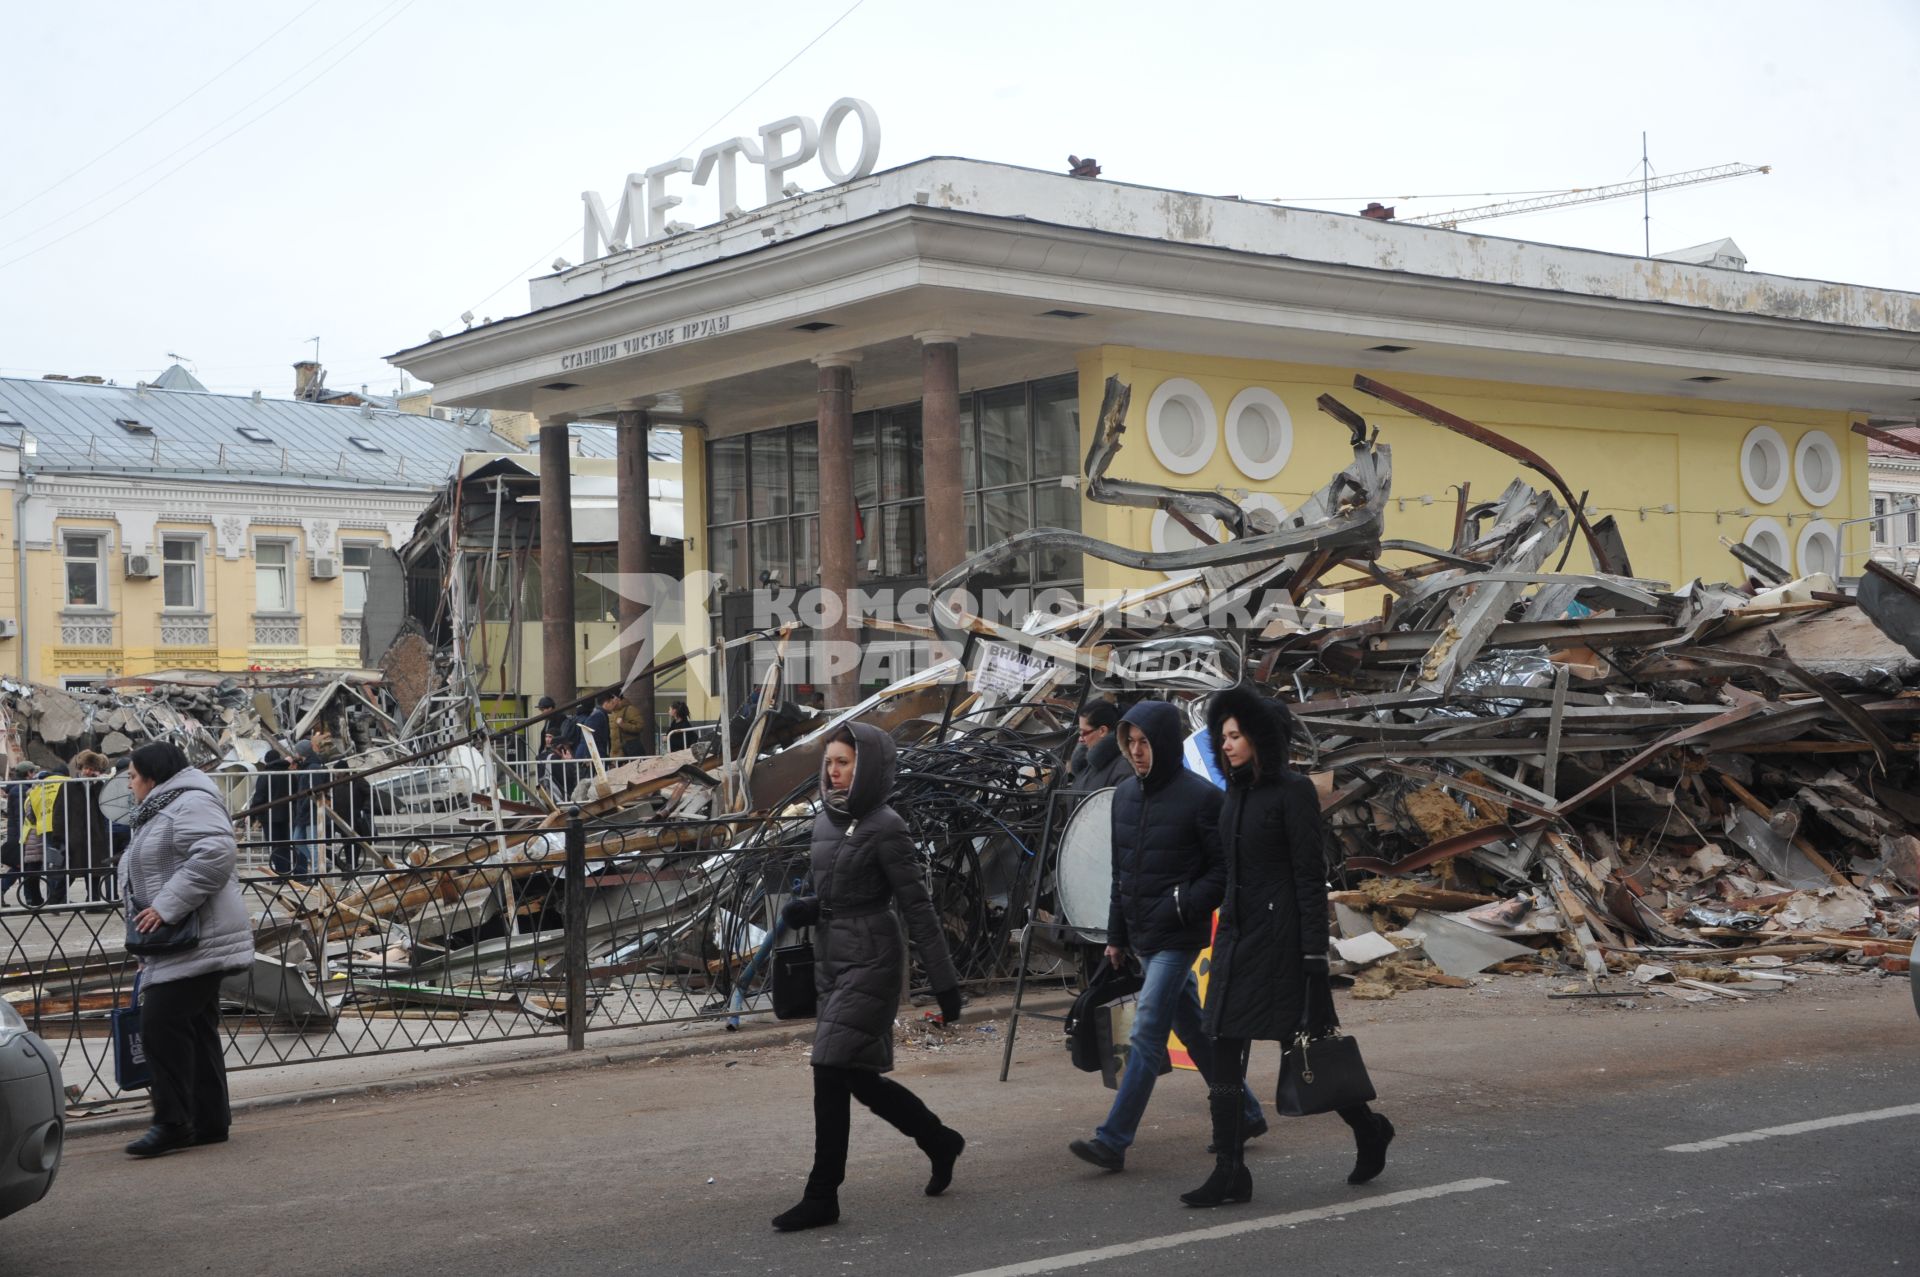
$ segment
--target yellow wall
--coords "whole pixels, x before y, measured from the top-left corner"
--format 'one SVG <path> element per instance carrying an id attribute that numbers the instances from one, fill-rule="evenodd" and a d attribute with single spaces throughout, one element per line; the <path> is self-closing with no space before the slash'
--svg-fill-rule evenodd
<path id="1" fill-rule="evenodd" d="M 225 560 L 208 524 L 156 523 L 152 550 L 157 560 L 163 535 L 193 535 L 204 539 L 202 611 L 210 616 L 206 643 L 165 644 L 162 640 L 163 577 L 126 578 L 121 535 L 112 521 L 63 517 L 55 523 L 54 548 L 27 550 L 31 645 L 34 656 L 33 679 L 54 684 L 64 677 L 141 674 L 174 669 L 241 671 L 251 668 L 360 667 L 359 646 L 342 642 L 341 622 L 346 575 L 327 581 L 309 579 L 311 557 L 300 525 L 253 525 L 241 558 Z M 114 628 L 111 645 L 64 645 L 61 632 L 64 595 L 64 533 L 83 530 L 103 533 L 112 547 L 106 564 L 107 606 Z M 291 540 L 294 550 L 291 567 L 299 642 L 291 644 L 256 643 L 253 545 L 262 538 Z M 329 552 L 339 560 L 344 542 L 388 543 L 383 531 L 341 528 Z M 0 572 L 0 598 L 9 595 L 10 557 Z"/>
<path id="2" fill-rule="evenodd" d="M 1811 516 L 1838 523 L 1868 513 L 1866 447 L 1847 414 L 1672 398 L 1642 397 L 1374 371 L 1373 378 L 1496 431 L 1538 452 L 1560 471 L 1576 494 L 1587 489 L 1590 518 L 1612 513 L 1620 525 L 1636 576 L 1670 582 L 1742 580 L 1744 570 L 1719 542 L 1742 538 L 1750 518 L 1714 512 L 1743 508 L 1780 521 L 1795 541 Z M 1116 375 L 1133 386 L 1126 433 L 1112 476 L 1181 487 L 1269 492 L 1291 510 L 1352 459 L 1345 429 L 1314 406 L 1325 392 L 1362 414 L 1392 449 L 1394 502 L 1389 503 L 1386 536 L 1448 546 L 1458 497 L 1451 486 L 1468 480 L 1474 501 L 1494 499 L 1516 477 L 1544 490 L 1545 479 L 1485 447 L 1354 391 L 1351 370 L 1108 347 L 1082 351 L 1079 363 L 1083 448 L 1093 440 L 1106 376 Z M 1222 439 L 1208 463 L 1193 475 L 1176 475 L 1159 464 L 1148 441 L 1145 415 L 1156 388 L 1174 376 L 1190 379 L 1208 392 L 1222 433 L 1230 401 L 1247 386 L 1265 387 L 1282 399 L 1293 421 L 1291 459 L 1275 478 L 1259 484 L 1240 473 Z M 1839 449 L 1845 474 L 1838 495 L 1826 507 L 1811 511 L 1791 479 L 1779 500 L 1763 506 L 1751 499 L 1740 479 L 1739 453 L 1748 430 L 1763 422 L 1779 430 L 1789 449 L 1811 428 L 1827 431 Z M 1088 533 L 1123 544 L 1149 547 L 1152 511 L 1087 503 L 1082 514 Z M 1125 588 L 1148 583 L 1148 575 L 1088 560 L 1088 589 Z M 1843 571 L 1858 572 L 1867 546 L 1867 526 L 1841 528 Z M 1583 546 L 1568 561 L 1569 571 L 1591 570 Z M 1671 503 L 1674 515 L 1639 509 Z"/>

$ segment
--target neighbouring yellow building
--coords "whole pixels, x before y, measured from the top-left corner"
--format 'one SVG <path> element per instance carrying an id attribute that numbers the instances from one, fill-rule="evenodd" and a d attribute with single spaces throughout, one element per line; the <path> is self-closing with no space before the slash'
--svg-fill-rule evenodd
<path id="1" fill-rule="evenodd" d="M 1792 572 L 1855 576 L 1873 547 L 1865 422 L 1912 421 L 1920 401 L 1920 294 L 1750 271 L 1734 256 L 1645 258 L 938 157 L 890 169 L 603 256 L 532 281 L 531 311 L 393 355 L 444 403 L 570 421 L 621 413 L 685 435 L 687 565 L 710 570 L 686 616 L 730 637 L 750 630 L 759 598 L 781 588 L 912 590 L 974 550 L 1033 526 L 1065 527 L 1133 548 L 1178 549 L 1192 536 L 1163 513 L 1088 501 L 1083 470 L 1107 376 L 1133 387 L 1124 446 L 1111 477 L 1219 492 L 1246 506 L 1290 511 L 1351 459 L 1346 430 L 1314 406 L 1329 393 L 1376 424 L 1394 453 L 1387 537 L 1448 547 L 1463 485 L 1473 501 L 1494 500 L 1511 481 L 1546 482 L 1511 458 L 1355 391 L 1358 372 L 1529 446 L 1562 472 L 1594 520 L 1612 515 L 1637 576 L 1674 584 L 1745 578 L 1726 542 L 1743 542 Z M 995 584 L 1100 589 L 1146 582 L 1144 573 L 1050 551 L 1006 571 Z M 901 671 L 876 662 L 833 690 L 840 701 Z M 868 653 L 909 644 L 890 634 L 866 635 Z M 1354 595 L 1344 605 L 1363 614 L 1379 601 Z"/>
<path id="2" fill-rule="evenodd" d="M 498 449 L 503 441 L 484 425 L 366 405 L 344 406 L 144 385 L 124 387 L 83 380 L 0 380 L 0 672 L 34 681 L 71 685 L 105 677 L 182 669 L 240 671 L 259 668 L 360 667 L 362 618 L 374 554 L 404 544 L 421 509 L 467 450 Z"/>

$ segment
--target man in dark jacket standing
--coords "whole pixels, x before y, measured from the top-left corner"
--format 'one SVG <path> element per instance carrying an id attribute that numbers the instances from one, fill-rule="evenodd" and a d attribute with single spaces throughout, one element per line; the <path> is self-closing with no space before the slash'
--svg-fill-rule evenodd
<path id="1" fill-rule="evenodd" d="M 1144 984 L 1138 996 L 1127 1064 L 1107 1118 L 1091 1140 L 1073 1140 L 1069 1149 L 1083 1160 L 1108 1171 L 1120 1171 L 1159 1074 L 1166 1066 L 1169 1032 L 1178 1032 L 1204 1079 L 1213 1078 L 1212 1046 L 1204 1034 L 1194 963 L 1210 940 L 1211 916 L 1225 895 L 1225 865 L 1216 822 L 1223 796 L 1212 784 L 1184 767 L 1181 713 L 1165 702 L 1142 702 L 1123 716 L 1118 736 L 1135 774 L 1116 788 L 1112 812 L 1113 880 L 1106 958 L 1117 969 L 1131 947 L 1143 963 Z M 1265 1129 L 1264 1117 L 1250 1090 L 1244 1091 L 1245 1130 L 1249 1138 Z"/>
<path id="2" fill-rule="evenodd" d="M 1075 763 L 1067 782 L 1069 791 L 1088 793 L 1107 788 L 1113 788 L 1134 775 L 1130 761 L 1121 751 L 1116 730 L 1120 720 L 1119 708 L 1110 701 L 1096 700 L 1087 704 L 1078 717 L 1078 744 L 1075 754 Z"/>

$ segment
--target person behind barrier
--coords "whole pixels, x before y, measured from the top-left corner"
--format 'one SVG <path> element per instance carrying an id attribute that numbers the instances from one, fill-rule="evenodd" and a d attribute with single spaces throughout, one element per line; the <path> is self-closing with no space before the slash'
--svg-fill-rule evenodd
<path id="1" fill-rule="evenodd" d="M 69 764 L 76 776 L 62 785 L 56 799 L 48 841 L 49 850 L 57 848 L 59 861 L 65 872 L 61 876 L 63 899 L 70 882 L 88 885 L 92 900 L 109 899 L 108 884 L 112 878 L 113 858 L 110 829 L 100 803 L 103 778 L 112 769 L 109 760 L 97 751 L 85 750 L 74 755 Z"/>
<path id="2" fill-rule="evenodd" d="M 130 781 L 137 806 L 128 821 L 134 833 L 119 870 L 119 885 L 129 926 L 143 935 L 193 917 L 198 923 L 198 943 L 178 952 L 140 958 L 142 1043 L 152 1074 L 153 1124 L 125 1149 L 133 1157 L 153 1157 L 191 1146 L 226 1142 L 231 1119 L 220 1027 L 219 985 L 227 974 L 250 969 L 255 947 L 237 879 L 237 849 L 227 808 L 218 788 L 174 744 L 154 741 L 131 754 Z"/>
<path id="3" fill-rule="evenodd" d="M 1135 774 L 1116 787 L 1112 809 L 1113 882 L 1105 957 L 1117 970 L 1133 949 L 1141 961 L 1145 981 L 1137 999 L 1127 1063 L 1107 1117 L 1091 1139 L 1074 1139 L 1068 1148 L 1077 1158 L 1106 1171 L 1120 1172 L 1160 1072 L 1166 1067 L 1169 1034 L 1177 1031 L 1203 1078 L 1211 1085 L 1217 1075 L 1211 1045 L 1201 1032 L 1201 1006 L 1193 966 L 1209 939 L 1211 915 L 1224 895 L 1225 873 L 1217 824 L 1221 792 L 1184 766 L 1181 712 L 1164 701 L 1135 704 L 1122 718 L 1119 735 Z M 1239 1088 L 1249 1126 L 1264 1121 L 1258 1102 L 1244 1085 Z"/>
<path id="4" fill-rule="evenodd" d="M 649 727 L 646 716 L 623 695 L 615 695 L 609 710 L 611 757 L 624 758 L 641 756 L 651 746 Z"/>
<path id="5" fill-rule="evenodd" d="M 1209 733 L 1219 767 L 1229 783 L 1219 822 L 1229 874 L 1214 944 L 1202 1024 L 1212 1043 L 1217 1072 L 1209 1095 L 1216 1166 L 1204 1185 L 1181 1196 L 1188 1206 L 1209 1207 L 1252 1200 L 1252 1180 L 1243 1160 L 1244 1140 L 1265 1132 L 1265 1124 L 1245 1127 L 1240 1099 L 1252 1040 L 1284 1041 L 1303 1028 L 1312 1038 L 1335 1024 L 1330 986 L 1327 865 L 1319 797 L 1311 780 L 1286 766 L 1293 720 L 1283 704 L 1238 687 L 1215 694 L 1208 708 Z M 1364 1184 L 1380 1174 L 1394 1127 L 1363 1103 L 1338 1110 L 1355 1135 L 1358 1157 L 1347 1183 Z"/>
<path id="6" fill-rule="evenodd" d="M 1084 793 L 1115 787 L 1134 774 L 1130 761 L 1121 751 L 1116 729 L 1120 720 L 1120 710 L 1112 701 L 1096 700 L 1088 703 L 1078 716 L 1077 761 L 1069 776 L 1067 786 L 1072 791 Z"/>
<path id="7" fill-rule="evenodd" d="M 33 769 L 31 763 L 19 762 L 12 767 L 4 787 L 5 815 L 6 823 L 4 841 L 0 843 L 0 906 L 4 906 L 8 894 L 14 885 L 24 881 L 22 852 L 28 791 Z M 23 903 L 26 893 L 22 885 Z"/>
<path id="8" fill-rule="evenodd" d="M 818 1012 L 812 1055 L 815 1158 L 800 1202 L 771 1221 L 777 1231 L 797 1231 L 832 1224 L 840 1218 L 837 1191 L 845 1176 L 853 1097 L 918 1145 L 932 1164 L 924 1194 L 935 1197 L 946 1189 L 966 1140 L 942 1122 L 912 1091 L 892 1079 L 894 1021 L 907 981 L 906 934 L 911 937 L 946 1024 L 957 1022 L 961 1009 L 958 979 L 927 885 L 924 862 L 903 821 L 886 802 L 896 775 L 896 751 L 891 736 L 868 724 L 853 724 L 834 733 L 825 747 L 820 780 L 822 808 L 813 825 L 809 867 L 816 895 L 790 900 L 781 917 L 786 927 L 812 927 Z"/>
<path id="9" fill-rule="evenodd" d="M 22 848 L 22 901 L 32 908 L 65 903 L 67 895 L 64 865 L 58 849 L 49 850 L 48 842 L 60 789 L 67 777 L 45 769 L 35 771 L 32 784 L 27 791 Z"/>
<path id="10" fill-rule="evenodd" d="M 311 824 L 310 802 L 307 797 L 308 776 L 302 774 L 303 767 L 296 748 L 295 756 L 289 757 L 276 750 L 270 752 L 262 763 L 249 803 L 250 807 L 258 808 L 270 803 L 276 804 L 253 818 L 270 847 L 269 864 L 275 874 L 287 878 L 297 870 L 306 873 L 307 848 L 298 841 L 306 837 Z"/>

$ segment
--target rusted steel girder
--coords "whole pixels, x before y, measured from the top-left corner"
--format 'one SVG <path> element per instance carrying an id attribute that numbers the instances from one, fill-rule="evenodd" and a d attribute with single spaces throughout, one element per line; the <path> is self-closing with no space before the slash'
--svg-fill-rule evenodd
<path id="1" fill-rule="evenodd" d="M 1354 386 L 1360 391 L 1485 445 L 1538 472 L 1552 484 L 1570 510 L 1593 555 L 1596 566 L 1603 573 L 1626 575 L 1625 570 L 1614 562 L 1612 555 L 1587 518 L 1579 500 L 1559 473 L 1547 460 L 1531 450 L 1491 430 L 1362 375 L 1355 375 Z"/>

